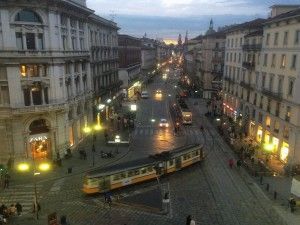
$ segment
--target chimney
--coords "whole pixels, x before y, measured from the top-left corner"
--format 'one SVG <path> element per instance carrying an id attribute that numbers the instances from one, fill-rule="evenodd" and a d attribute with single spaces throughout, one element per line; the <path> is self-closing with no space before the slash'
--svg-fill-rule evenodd
<path id="1" fill-rule="evenodd" d="M 294 10 L 300 7 L 300 5 L 274 5 L 270 7 L 271 9 L 271 18 L 275 18 L 274 17 L 284 13 L 286 13 L 290 11 Z"/>

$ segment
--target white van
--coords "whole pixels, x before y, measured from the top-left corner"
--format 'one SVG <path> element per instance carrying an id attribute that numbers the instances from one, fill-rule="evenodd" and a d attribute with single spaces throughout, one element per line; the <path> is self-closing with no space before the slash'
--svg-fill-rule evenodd
<path id="1" fill-rule="evenodd" d="M 142 91 L 141 96 L 141 98 L 145 99 L 149 98 L 149 95 L 147 91 Z"/>

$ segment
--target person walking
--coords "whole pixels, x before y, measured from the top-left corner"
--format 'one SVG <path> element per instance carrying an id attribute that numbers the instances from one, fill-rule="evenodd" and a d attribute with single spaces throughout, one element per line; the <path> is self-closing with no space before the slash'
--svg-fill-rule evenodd
<path id="1" fill-rule="evenodd" d="M 191 215 L 188 215 L 186 218 L 186 225 L 190 225 L 191 223 L 192 218 Z"/>
<path id="2" fill-rule="evenodd" d="M 17 214 L 19 217 L 21 215 L 22 211 L 22 206 L 18 201 L 15 206 L 16 206 Z"/>
<path id="3" fill-rule="evenodd" d="M 10 188 L 9 187 L 10 176 L 7 172 L 4 177 L 4 189 L 6 188 Z"/>
<path id="4" fill-rule="evenodd" d="M 229 159 L 229 166 L 232 170 L 234 164 L 234 160 L 232 159 L 233 158 Z"/>
<path id="5" fill-rule="evenodd" d="M 195 219 L 194 221 L 193 219 L 190 221 L 190 225 L 196 225 Z"/>
<path id="6" fill-rule="evenodd" d="M 242 164 L 242 161 L 239 159 L 238 161 L 237 159 L 236 165 L 237 163 L 237 167 L 239 170 Z"/>

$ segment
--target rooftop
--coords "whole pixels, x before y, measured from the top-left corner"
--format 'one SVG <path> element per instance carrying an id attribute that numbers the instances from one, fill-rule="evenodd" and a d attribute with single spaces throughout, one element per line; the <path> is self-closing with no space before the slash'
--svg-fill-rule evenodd
<path id="1" fill-rule="evenodd" d="M 297 9 L 293 10 L 292 10 L 288 12 L 284 13 L 281 14 L 272 18 L 267 19 L 265 22 L 265 24 L 277 21 L 279 21 L 292 18 L 299 17 L 300 17 L 300 8 Z"/>

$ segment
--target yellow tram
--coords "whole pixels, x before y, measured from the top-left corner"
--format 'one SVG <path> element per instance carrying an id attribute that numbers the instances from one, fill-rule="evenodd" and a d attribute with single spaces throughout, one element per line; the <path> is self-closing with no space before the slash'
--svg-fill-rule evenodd
<path id="1" fill-rule="evenodd" d="M 115 189 L 153 179 L 159 176 L 168 174 L 182 169 L 203 160 L 204 159 L 203 146 L 201 145 L 190 145 L 175 149 L 171 151 L 165 152 L 136 160 L 122 163 L 104 168 L 97 169 L 86 174 L 83 187 L 83 192 L 87 194 L 103 193 L 104 192 Z"/>

